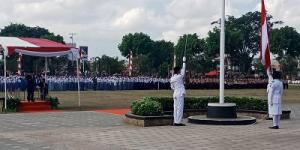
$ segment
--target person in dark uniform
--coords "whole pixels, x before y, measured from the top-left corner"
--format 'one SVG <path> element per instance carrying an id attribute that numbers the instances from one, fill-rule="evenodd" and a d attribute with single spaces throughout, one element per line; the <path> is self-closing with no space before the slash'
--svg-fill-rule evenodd
<path id="1" fill-rule="evenodd" d="M 43 77 L 40 83 L 39 82 L 40 92 L 41 100 L 45 100 L 45 98 L 48 94 L 48 84 L 46 83 L 44 78 Z"/>
<path id="2" fill-rule="evenodd" d="M 97 89 L 97 78 L 95 77 L 94 76 L 92 80 L 93 82 L 93 90 L 96 91 Z"/>
<path id="3" fill-rule="evenodd" d="M 31 75 L 27 75 L 26 79 L 27 81 L 27 98 L 28 102 L 34 102 L 34 96 L 35 82 Z"/>

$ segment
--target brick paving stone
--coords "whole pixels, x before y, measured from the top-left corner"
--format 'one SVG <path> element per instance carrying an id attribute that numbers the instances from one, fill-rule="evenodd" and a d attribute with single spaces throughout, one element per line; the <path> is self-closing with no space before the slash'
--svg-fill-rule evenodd
<path id="1" fill-rule="evenodd" d="M 281 120 L 281 129 L 277 130 L 271 130 L 267 127 L 271 125 L 271 120 L 259 120 L 255 125 L 237 126 L 217 126 L 188 124 L 184 127 L 165 126 L 155 127 L 139 127 L 128 125 L 122 123 L 122 116 L 114 115 L 106 113 L 93 112 L 89 111 L 67 112 L 44 113 L 24 114 L 0 114 L 0 150 L 22 149 L 39 150 L 45 149 L 64 150 L 121 150 L 138 150 L 142 149 L 157 150 L 164 150 L 168 149 L 177 150 L 183 150 L 187 149 L 194 150 L 223 150 L 227 149 L 234 150 L 247 149 L 252 150 L 262 149 L 266 150 L 271 149 L 300 149 L 300 104 L 284 105 L 284 109 L 292 109 L 292 120 Z"/>

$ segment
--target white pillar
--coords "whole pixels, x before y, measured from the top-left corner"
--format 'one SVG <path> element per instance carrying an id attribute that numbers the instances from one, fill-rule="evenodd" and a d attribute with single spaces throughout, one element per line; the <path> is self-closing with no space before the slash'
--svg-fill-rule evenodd
<path id="1" fill-rule="evenodd" d="M 45 75 L 44 73 L 45 78 L 45 82 L 47 82 L 47 70 L 48 66 L 47 57 L 45 57 Z"/>
<path id="2" fill-rule="evenodd" d="M 3 53 L 4 59 L 4 91 L 5 89 L 4 93 L 5 103 L 4 101 L 5 105 L 4 103 L 5 107 L 5 111 L 7 108 L 7 84 L 6 71 L 7 67 L 6 69 L 6 52 L 4 49 L 4 55 Z"/>
<path id="3" fill-rule="evenodd" d="M 220 88 L 219 99 L 219 103 L 224 103 L 224 80 L 225 70 L 224 61 L 225 45 L 225 0 L 222 0 L 222 10 L 221 25 L 220 42 Z"/>
<path id="4" fill-rule="evenodd" d="M 160 77 L 158 80 L 158 92 L 160 89 Z"/>
<path id="5" fill-rule="evenodd" d="M 22 55 L 20 52 L 19 54 L 18 61 L 17 59 L 18 64 L 17 69 L 18 67 L 17 73 L 20 77 L 21 73 L 21 67 Z"/>
<path id="6" fill-rule="evenodd" d="M 84 62 L 84 58 L 82 58 L 82 74 L 85 75 L 85 69 Z"/>
<path id="7" fill-rule="evenodd" d="M 80 108 L 81 104 L 80 90 L 80 84 L 79 71 L 79 61 L 77 57 L 76 61 L 77 67 L 77 78 L 78 92 L 78 105 Z"/>

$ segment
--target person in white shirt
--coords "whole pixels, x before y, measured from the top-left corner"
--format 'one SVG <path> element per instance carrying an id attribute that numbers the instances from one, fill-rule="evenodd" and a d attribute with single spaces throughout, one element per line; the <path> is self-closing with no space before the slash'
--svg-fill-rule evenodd
<path id="1" fill-rule="evenodd" d="M 283 84 L 281 80 L 281 73 L 277 71 L 273 71 L 273 80 L 269 83 L 267 91 L 268 93 L 268 110 L 269 116 L 273 118 L 273 126 L 268 128 L 272 129 L 279 129 L 279 125 L 280 117 L 282 113 L 282 107 L 281 107 L 283 91 Z"/>
<path id="2" fill-rule="evenodd" d="M 181 67 L 175 67 L 173 71 L 175 71 L 172 73 L 174 73 L 170 80 L 172 90 L 174 91 L 173 96 L 174 102 L 173 107 L 174 105 L 174 114 L 173 112 L 174 118 L 174 126 L 184 126 L 186 125 L 182 123 L 183 112 L 184 104 L 184 97 L 186 93 L 184 84 L 184 80 L 186 64 L 185 62 L 187 58 L 183 57 L 183 65 L 181 69 L 179 68 Z"/>

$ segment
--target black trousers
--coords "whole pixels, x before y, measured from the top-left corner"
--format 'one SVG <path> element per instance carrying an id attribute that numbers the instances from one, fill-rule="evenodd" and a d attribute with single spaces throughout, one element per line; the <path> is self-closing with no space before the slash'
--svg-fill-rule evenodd
<path id="1" fill-rule="evenodd" d="M 27 100 L 30 101 L 34 101 L 34 91 L 27 91 Z"/>

